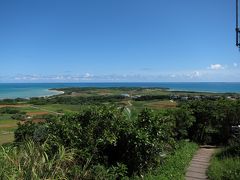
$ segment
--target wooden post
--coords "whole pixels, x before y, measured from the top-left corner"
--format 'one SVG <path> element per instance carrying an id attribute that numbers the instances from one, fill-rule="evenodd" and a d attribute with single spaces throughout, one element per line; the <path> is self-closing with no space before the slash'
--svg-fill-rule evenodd
<path id="1" fill-rule="evenodd" d="M 236 0 L 236 46 L 240 47 L 239 38 L 239 34 L 240 32 L 238 22 L 239 17 L 238 16 L 238 8 L 239 4 L 238 0 Z"/>

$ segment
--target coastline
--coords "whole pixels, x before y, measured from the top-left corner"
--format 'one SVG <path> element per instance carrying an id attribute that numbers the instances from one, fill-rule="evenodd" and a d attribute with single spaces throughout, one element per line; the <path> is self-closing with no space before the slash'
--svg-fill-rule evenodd
<path id="1" fill-rule="evenodd" d="M 19 99 L 17 98 L 26 99 L 35 98 L 48 97 L 60 95 L 64 94 L 65 92 L 63 91 L 51 89 L 45 89 L 42 91 L 50 92 L 46 95 L 41 95 L 37 96 L 39 95 L 34 96 L 22 97 L 0 97 L 0 100 L 11 99 Z"/>
<path id="2" fill-rule="evenodd" d="M 167 91 L 175 93 L 174 92 L 192 93 L 202 93 L 217 94 L 227 94 L 231 93 L 235 94 L 239 94 L 240 92 L 220 92 L 214 91 L 216 92 L 212 91 L 208 91 L 200 90 L 199 91 L 195 90 L 184 90 L 180 89 L 182 90 L 174 89 L 170 89 Z"/>
<path id="3" fill-rule="evenodd" d="M 131 88 L 154 88 L 163 89 L 169 92 L 201 93 L 222 94 L 240 94 L 240 82 L 230 83 L 232 82 L 211 82 L 213 83 L 205 82 L 196 83 L 198 82 L 180 83 L 179 81 L 178 83 L 170 82 L 169 83 L 165 82 L 160 83 L 160 82 L 131 82 L 126 83 L 126 82 L 119 83 L 115 82 L 116 83 L 107 82 L 109 83 L 0 83 L 0 100 L 7 99 L 18 99 L 16 98 L 28 99 L 34 97 L 48 97 L 65 94 L 67 91 L 63 90 L 66 88 L 124 88 L 122 87 Z"/>
<path id="4" fill-rule="evenodd" d="M 50 92 L 53 92 L 57 94 L 51 95 L 47 95 L 46 97 L 54 96 L 57 95 L 61 95 L 65 93 L 64 91 L 53 89 L 46 89 Z"/>
<path id="5" fill-rule="evenodd" d="M 36 97 L 39 98 L 44 97 L 48 97 L 60 95 L 64 94 L 66 92 L 62 91 L 53 89 L 46 89 L 46 91 L 51 92 L 56 94 L 43 95 L 39 96 L 34 96 L 26 98 L 24 99 L 28 99 Z M 11 99 L 15 99 L 17 98 L 13 98 Z"/>

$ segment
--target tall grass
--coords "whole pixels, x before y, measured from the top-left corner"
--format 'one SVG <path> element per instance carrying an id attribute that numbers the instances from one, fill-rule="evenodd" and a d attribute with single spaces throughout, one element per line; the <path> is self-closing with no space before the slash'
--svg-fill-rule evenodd
<path id="1" fill-rule="evenodd" d="M 171 179 L 184 180 L 185 176 L 186 170 L 194 154 L 198 148 L 198 145 L 194 143 L 186 142 L 183 141 L 179 143 L 178 147 L 174 153 L 167 156 L 165 160 L 162 164 L 162 166 L 160 166 L 155 170 L 150 172 L 146 175 L 141 178 L 143 178 L 149 180 L 167 180 Z"/>
<path id="2" fill-rule="evenodd" d="M 28 141 L 17 147 L 12 145 L 8 146 L 0 147 L 0 180 L 17 179 L 25 179 L 34 180 L 41 179 L 45 180 L 50 179 L 68 179 L 72 176 L 72 179 L 90 179 L 94 177 L 100 179 L 115 179 L 116 170 L 117 171 L 121 170 L 119 169 L 124 169 L 124 167 L 114 167 L 107 170 L 102 166 L 96 166 L 92 169 L 88 170 L 87 164 L 82 168 L 74 170 L 74 160 L 75 154 L 74 150 L 66 150 L 63 146 L 59 145 L 56 152 L 51 157 L 47 151 L 48 148 L 46 144 L 40 145 L 37 144 L 32 141 Z M 197 149 L 197 145 L 193 143 L 181 142 L 174 154 L 169 155 L 165 160 L 162 165 L 155 170 L 150 172 L 142 177 L 145 179 L 184 179 L 185 170 L 191 160 L 194 153 Z M 138 179 L 143 178 L 141 177 L 135 178 Z"/>
<path id="3" fill-rule="evenodd" d="M 27 179 L 31 180 L 40 179 L 67 179 L 67 175 L 69 172 L 74 159 L 75 154 L 73 150 L 66 150 L 63 146 L 59 145 L 55 154 L 50 157 L 47 153 L 47 149 L 46 144 L 40 145 L 35 144 L 33 141 L 27 141 L 19 147 L 15 147 L 11 146 L 0 147 L 0 179 L 4 180 L 7 179 Z"/>
<path id="4" fill-rule="evenodd" d="M 214 157 L 211 161 L 211 164 L 208 171 L 208 175 L 211 180 L 239 180 L 240 178 L 240 155 L 239 150 L 240 147 L 227 147 L 229 148 L 224 148 L 219 151 Z"/>

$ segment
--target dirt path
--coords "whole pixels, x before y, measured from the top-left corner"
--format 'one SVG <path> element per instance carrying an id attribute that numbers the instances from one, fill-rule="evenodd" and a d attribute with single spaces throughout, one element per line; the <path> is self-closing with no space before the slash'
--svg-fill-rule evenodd
<path id="1" fill-rule="evenodd" d="M 133 106 L 131 102 L 132 101 L 128 101 L 129 106 Z"/>
<path id="2" fill-rule="evenodd" d="M 187 171 L 185 178 L 187 180 L 207 180 L 208 178 L 206 174 L 208 167 L 209 167 L 211 158 L 214 153 L 216 149 L 216 147 L 210 146 L 203 146 L 197 151 L 196 155 L 193 158 Z"/>
<path id="3" fill-rule="evenodd" d="M 7 107 L 12 107 L 16 108 L 23 107 L 30 107 L 30 105 L 28 104 L 20 104 L 10 105 L 4 104 L 6 105 L 0 105 L 0 108 Z"/>

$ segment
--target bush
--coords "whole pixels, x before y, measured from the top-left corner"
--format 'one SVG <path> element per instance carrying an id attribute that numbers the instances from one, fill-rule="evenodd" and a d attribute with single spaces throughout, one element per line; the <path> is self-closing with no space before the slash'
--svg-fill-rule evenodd
<path id="1" fill-rule="evenodd" d="M 17 120 L 25 120 L 26 118 L 25 114 L 23 113 L 16 113 L 18 114 L 13 114 L 11 117 L 12 119 Z"/>
<path id="2" fill-rule="evenodd" d="M 188 132 L 190 139 L 196 142 L 203 144 L 227 144 L 231 136 L 231 126 L 240 124 L 240 101 L 224 100 L 219 100 L 215 101 L 209 100 L 203 100 L 199 101 L 189 101 L 180 107 L 184 106 L 192 113 L 196 120 L 193 124 L 189 129 Z"/>
<path id="3" fill-rule="evenodd" d="M 1 108 L 0 109 L 0 113 L 5 114 L 15 114 L 20 113 L 20 110 L 17 109 L 12 107 L 3 107 Z"/>
<path id="4" fill-rule="evenodd" d="M 188 139 L 189 137 L 189 129 L 192 127 L 196 120 L 191 109 L 186 108 L 188 107 L 183 106 L 182 107 L 172 110 L 168 110 L 170 111 L 169 114 L 172 114 L 173 118 L 174 117 L 176 125 L 175 131 L 176 133 L 176 138 L 179 140 Z"/>
<path id="5" fill-rule="evenodd" d="M 84 97 L 82 96 L 77 97 L 65 96 L 56 96 L 49 98 L 43 98 L 45 97 L 37 98 L 31 98 L 29 102 L 31 104 L 37 105 L 54 104 L 68 104 L 77 105 L 88 104 L 86 105 L 98 104 L 106 102 L 114 102 L 125 99 L 125 97 L 120 95 L 109 95 L 101 96 L 97 95 L 95 96 Z"/>
<path id="6" fill-rule="evenodd" d="M 101 106 L 103 107 L 90 106 L 90 107 L 77 114 L 71 114 L 65 115 L 54 120 L 50 120 L 45 123 L 40 124 L 36 124 L 29 122 L 19 126 L 15 133 L 16 141 L 21 142 L 26 139 L 30 138 L 36 142 L 41 143 L 47 140 L 52 149 L 52 153 L 55 154 L 55 144 L 60 144 L 66 147 L 76 149 L 81 156 L 75 158 L 79 166 L 82 166 L 87 163 L 89 164 L 89 172 L 94 167 L 100 164 L 110 171 L 114 167 L 118 167 L 118 163 L 126 166 L 129 177 L 130 176 L 135 173 L 143 172 L 155 166 L 160 162 L 162 154 L 172 150 L 175 145 L 174 134 L 175 124 L 175 120 L 171 115 L 155 114 L 149 110 L 144 110 L 139 114 L 137 118 L 131 118 L 125 113 L 124 109 L 120 109 L 115 107 Z"/>
<path id="7" fill-rule="evenodd" d="M 24 124 L 18 123 L 18 127 L 15 131 L 14 133 L 15 137 L 15 142 L 24 142 L 24 141 L 32 138 L 33 139 L 34 134 L 40 126 L 42 126 L 41 124 L 37 124 L 32 122 L 33 121 L 26 121 Z M 44 140 L 46 140 L 45 138 Z"/>

